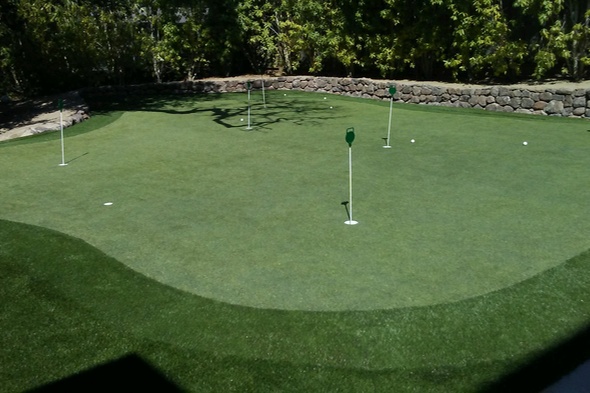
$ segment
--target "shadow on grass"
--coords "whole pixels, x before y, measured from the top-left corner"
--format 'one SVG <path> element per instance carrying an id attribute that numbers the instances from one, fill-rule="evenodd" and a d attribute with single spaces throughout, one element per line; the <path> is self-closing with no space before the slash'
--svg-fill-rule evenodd
<path id="1" fill-rule="evenodd" d="M 39 387 L 30 391 L 35 393 L 54 392 L 75 392 L 94 391 L 105 392 L 128 391 L 146 392 L 150 391 L 163 392 L 183 392 L 180 388 L 170 381 L 158 370 L 136 354 L 131 354 L 49 384 Z"/>
<path id="2" fill-rule="evenodd" d="M 124 112 L 116 111 L 106 111 L 98 114 L 101 116 L 94 116 L 87 120 L 77 124 L 73 127 L 64 128 L 64 138 L 81 135 L 93 131 L 97 130 L 114 122 L 122 116 Z M 0 142 L 0 147 L 5 146 L 11 146 L 50 141 L 59 140 L 61 136 L 59 130 L 54 131 L 49 131 L 25 137 L 5 140 Z"/>
<path id="3" fill-rule="evenodd" d="M 182 111 L 164 108 L 169 107 L 185 105 L 189 100 L 198 99 L 199 102 L 208 101 L 214 101 L 222 98 L 222 93 L 217 94 L 180 95 L 149 95 L 127 94 L 101 96 L 86 96 L 84 97 L 92 112 L 96 113 L 100 113 L 116 111 L 156 111 L 168 113 L 187 114 L 192 113 L 196 110 Z"/>
<path id="4" fill-rule="evenodd" d="M 572 375 L 571 384 L 560 385 L 559 389 L 548 389 L 562 378 L 568 376 L 577 368 L 590 359 L 590 325 L 572 337 L 545 351 L 526 364 L 487 386 L 481 391 L 486 393 L 505 392 L 540 392 L 545 391 L 549 393 L 574 392 L 590 392 L 590 375 Z"/>
<path id="5" fill-rule="evenodd" d="M 227 128 L 244 128 L 245 122 L 236 124 L 234 119 L 238 117 L 247 118 L 247 101 L 234 100 L 238 105 L 233 108 L 224 108 L 208 105 L 202 108 L 197 107 L 198 103 L 213 102 L 221 99 L 231 93 L 224 93 L 208 94 L 181 95 L 162 95 L 148 96 L 132 95 L 101 97 L 102 98 L 91 97 L 86 99 L 90 109 L 91 118 L 68 129 L 63 133 L 65 138 L 79 135 L 100 129 L 118 120 L 127 111 L 138 111 L 157 112 L 178 115 L 187 115 L 199 113 L 211 113 L 214 122 Z M 251 109 L 255 111 L 253 125 L 257 131 L 268 129 L 270 125 L 284 121 L 290 121 L 298 125 L 309 124 L 319 124 L 324 119 L 337 116 L 326 108 L 318 110 L 317 106 L 312 102 L 295 98 L 287 101 L 276 101 L 262 109 L 262 103 L 258 102 L 252 104 Z M 60 139 L 60 131 L 52 131 L 21 138 L 0 141 L 0 146 L 7 145 L 11 146 L 49 141 Z M 189 109 L 179 109 L 188 105 L 193 106 Z M 284 114 L 289 113 L 289 118 Z"/>
<path id="6" fill-rule="evenodd" d="M 84 104 L 76 93 L 71 92 L 49 96 L 33 98 L 19 101 L 4 103 L 0 103 L 0 128 L 11 129 L 25 124 L 31 126 L 44 123 L 45 120 L 32 121 L 36 116 L 58 110 L 58 103 L 60 99 L 63 100 L 64 109 L 77 110 L 84 110 Z"/>
<path id="7" fill-rule="evenodd" d="M 84 153 L 68 160 L 67 159 L 66 163 L 68 163 L 68 164 L 85 156 L 89 154 L 87 151 L 86 153 Z"/>
<path id="8" fill-rule="evenodd" d="M 234 100 L 238 105 L 232 108 L 225 108 L 214 105 L 200 108 L 196 105 L 200 103 L 216 101 L 226 97 L 229 93 L 205 93 L 190 95 L 152 95 L 148 96 L 140 95 L 125 95 L 104 97 L 99 99 L 95 97 L 86 98 L 93 114 L 105 114 L 115 111 L 139 111 L 156 112 L 179 115 L 186 115 L 210 112 L 214 122 L 227 128 L 243 128 L 246 123 L 246 118 L 248 114 L 248 105 L 247 101 Z M 286 100 L 275 100 L 264 105 L 260 102 L 253 102 L 250 107 L 254 121 L 253 125 L 257 130 L 266 129 L 269 125 L 278 123 L 282 121 L 290 121 L 296 124 L 319 122 L 324 119 L 336 117 L 334 112 L 326 108 L 321 108 L 312 101 L 295 98 L 290 98 Z M 240 117 L 244 120 L 240 125 L 231 120 Z M 195 107 L 186 110 L 174 109 L 188 105 Z M 286 117 L 285 113 L 294 114 L 293 118 Z"/>

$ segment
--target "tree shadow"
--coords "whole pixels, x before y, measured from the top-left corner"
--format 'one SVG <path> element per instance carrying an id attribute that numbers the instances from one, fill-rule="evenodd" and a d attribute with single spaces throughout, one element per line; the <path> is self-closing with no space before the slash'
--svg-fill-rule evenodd
<path id="1" fill-rule="evenodd" d="M 31 393 L 66 392 L 78 392 L 91 391 L 106 392 L 129 391 L 146 392 L 150 391 L 163 392 L 183 392 L 180 388 L 166 378 L 160 371 L 136 354 L 130 354 L 123 357 L 67 377 L 58 381 L 30 390 Z"/>
<path id="2" fill-rule="evenodd" d="M 115 111 L 141 111 L 160 112 L 174 114 L 188 114 L 195 113 L 199 110 L 196 108 L 185 110 L 171 109 L 170 107 L 186 106 L 187 101 L 193 100 L 196 102 L 214 101 L 220 99 L 222 93 L 211 93 L 207 94 L 187 95 L 151 95 L 129 94 L 119 94 L 99 96 L 86 96 L 85 99 L 93 113 L 103 113 Z"/>
<path id="3" fill-rule="evenodd" d="M 86 108 L 84 103 L 76 92 L 70 92 L 62 94 L 19 101 L 0 103 L 0 128 L 12 129 L 24 125 L 33 125 L 43 123 L 44 120 L 33 121 L 37 116 L 48 113 L 54 112 L 59 110 L 59 100 L 63 100 L 63 108 L 69 110 L 84 111 Z"/>
<path id="4" fill-rule="evenodd" d="M 199 108 L 198 105 L 205 102 L 210 103 L 221 99 L 225 93 L 205 93 L 207 94 L 142 96 L 132 95 L 112 96 L 108 100 L 91 98 L 89 102 L 92 113 L 107 113 L 113 111 L 139 111 L 156 112 L 179 115 L 184 115 L 210 112 L 214 122 L 228 129 L 244 128 L 245 124 L 236 124 L 235 118 L 247 119 L 248 105 L 246 100 L 241 105 L 231 108 L 221 107 L 216 105 Z M 320 124 L 323 119 L 338 117 L 333 110 L 318 107 L 317 103 L 295 98 L 285 100 L 273 101 L 265 103 L 257 102 L 251 104 L 251 116 L 255 121 L 251 124 L 257 131 L 268 130 L 270 125 L 285 121 L 289 121 L 298 125 L 309 124 Z M 174 107 L 184 107 L 188 105 L 193 107 L 189 109 L 174 109 Z"/>
<path id="5" fill-rule="evenodd" d="M 540 354 L 526 364 L 485 387 L 481 391 L 487 393 L 506 392 L 537 393 L 549 388 L 562 378 L 568 376 L 579 366 L 587 362 L 590 358 L 590 325 L 568 339 L 549 349 Z M 546 390 L 553 393 L 562 392 L 590 392 L 590 375 L 578 375 L 578 380 L 572 376 L 572 383 L 578 383 L 582 382 L 583 386 L 575 386 L 562 387 L 566 390 Z"/>
<path id="6" fill-rule="evenodd" d="M 283 115 L 286 107 L 281 108 L 280 106 L 269 107 L 262 109 L 261 105 L 257 104 L 251 107 L 251 112 L 254 111 L 251 115 L 254 119 L 252 126 L 256 127 L 257 130 L 264 129 L 268 129 L 270 125 L 289 120 L 288 118 Z M 214 122 L 227 128 L 243 128 L 244 124 L 237 125 L 229 120 L 241 117 L 245 122 L 248 114 L 248 110 L 247 105 L 241 108 L 233 108 L 231 109 L 215 107 L 211 109 L 206 109 L 203 111 L 211 111 Z"/>

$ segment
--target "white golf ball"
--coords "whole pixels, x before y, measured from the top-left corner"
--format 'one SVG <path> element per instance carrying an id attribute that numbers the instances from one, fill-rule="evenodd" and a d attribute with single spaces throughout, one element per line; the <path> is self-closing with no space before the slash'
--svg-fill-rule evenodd
<path id="1" fill-rule="evenodd" d="M 333 109 L 333 106 L 330 106 L 330 109 Z"/>
<path id="2" fill-rule="evenodd" d="M 243 117 L 242 119 L 241 117 L 240 121 L 244 121 Z"/>
<path id="3" fill-rule="evenodd" d="M 328 98 L 324 97 L 322 98 L 325 100 Z"/>
<path id="4" fill-rule="evenodd" d="M 415 140 L 413 139 L 412 138 L 410 142 L 412 143 L 415 143 Z"/>
<path id="5" fill-rule="evenodd" d="M 286 92 L 284 95 L 285 96 L 287 96 Z"/>
<path id="6" fill-rule="evenodd" d="M 525 141 L 523 143 L 524 146 L 528 145 L 528 143 L 529 142 Z"/>

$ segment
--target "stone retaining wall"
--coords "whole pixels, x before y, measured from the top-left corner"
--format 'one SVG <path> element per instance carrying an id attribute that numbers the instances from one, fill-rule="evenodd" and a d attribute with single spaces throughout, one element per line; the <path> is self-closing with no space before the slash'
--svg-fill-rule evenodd
<path id="1" fill-rule="evenodd" d="M 269 90 L 296 90 L 336 94 L 374 99 L 390 100 L 389 87 L 394 85 L 397 90 L 394 96 L 394 102 L 455 107 L 474 108 L 495 111 L 584 118 L 590 118 L 590 89 L 539 88 L 534 86 L 518 87 L 501 86 L 477 87 L 463 87 L 459 85 L 421 82 L 402 82 L 390 80 L 376 80 L 365 78 L 349 78 L 297 76 L 287 77 L 264 77 L 265 88 Z M 224 79 L 123 86 L 106 86 L 84 90 L 83 94 L 96 98 L 102 96 L 137 94 L 182 94 L 235 92 L 246 91 L 248 79 L 242 78 L 226 78 Z M 254 89 L 261 89 L 263 80 L 252 78 L 251 82 Z"/>

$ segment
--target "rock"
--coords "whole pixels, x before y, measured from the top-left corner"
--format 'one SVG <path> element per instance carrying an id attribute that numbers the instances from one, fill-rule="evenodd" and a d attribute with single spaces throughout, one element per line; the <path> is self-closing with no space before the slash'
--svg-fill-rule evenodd
<path id="1" fill-rule="evenodd" d="M 563 101 L 553 100 L 552 100 L 545 106 L 544 110 L 546 113 L 551 115 L 554 114 L 562 114 L 564 110 L 564 106 Z"/>

